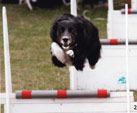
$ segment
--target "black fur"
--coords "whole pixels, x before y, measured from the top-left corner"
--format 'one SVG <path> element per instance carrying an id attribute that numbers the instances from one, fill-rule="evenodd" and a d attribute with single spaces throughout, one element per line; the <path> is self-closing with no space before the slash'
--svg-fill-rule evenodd
<path id="1" fill-rule="evenodd" d="M 58 43 L 61 48 L 61 45 L 59 41 L 60 40 L 59 33 L 57 33 L 58 30 L 61 25 L 60 22 L 64 21 L 64 22 L 66 21 L 70 24 L 64 26 L 67 27 L 68 25 L 72 27 L 75 31 L 71 33 L 71 32 L 69 33 L 73 39 L 73 43 L 71 49 L 72 50 L 74 51 L 74 58 L 71 58 L 72 65 L 74 65 L 77 70 L 83 70 L 84 65 L 86 57 L 88 59 L 90 66 L 95 66 L 95 65 L 100 57 L 101 44 L 100 43 L 98 33 L 98 29 L 90 22 L 84 18 L 79 16 L 77 17 L 74 16 L 69 14 L 65 14 L 56 18 L 51 29 L 50 35 L 52 42 L 54 42 Z M 62 67 L 66 65 L 64 64 L 63 64 L 59 61 L 56 59 L 52 57 L 53 64 L 55 64 L 57 66 Z M 74 44 L 77 44 L 77 46 L 74 46 Z"/>
<path id="2" fill-rule="evenodd" d="M 52 56 L 52 62 L 53 62 L 55 66 L 62 67 L 64 67 L 66 65 L 62 63 L 54 56 Z"/>

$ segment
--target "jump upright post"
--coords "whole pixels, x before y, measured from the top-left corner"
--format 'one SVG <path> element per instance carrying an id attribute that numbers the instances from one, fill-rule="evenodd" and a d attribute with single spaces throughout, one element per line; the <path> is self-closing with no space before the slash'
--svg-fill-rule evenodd
<path id="1" fill-rule="evenodd" d="M 70 11 L 71 14 L 75 16 L 77 16 L 77 4 L 76 0 L 71 0 Z M 73 91 L 74 87 L 74 78 L 73 74 L 70 74 L 70 82 L 71 80 L 70 85 L 70 89 L 72 89 Z M 69 71 L 72 73 L 74 72 Z"/>
<path id="2" fill-rule="evenodd" d="M 72 15 L 77 16 L 77 4 L 76 0 L 71 0 L 70 10 L 72 11 L 70 11 Z"/>
<path id="3" fill-rule="evenodd" d="M 126 25 L 125 29 L 125 33 L 126 45 L 126 56 L 125 54 L 126 58 L 126 62 L 125 60 L 126 64 L 126 85 L 127 99 L 127 113 L 130 113 L 130 101 L 129 97 L 130 99 L 129 94 L 130 91 L 129 86 L 129 58 L 128 53 L 129 49 L 128 40 L 128 6 L 126 3 L 125 8 L 125 27 Z"/>
<path id="4" fill-rule="evenodd" d="M 3 7 L 2 11 L 2 15 L 3 19 L 2 17 L 3 23 L 3 33 L 4 47 L 4 56 L 5 70 L 5 79 L 6 93 L 6 100 L 5 113 L 10 113 L 11 109 L 10 104 L 10 95 L 12 92 L 12 88 L 11 75 L 10 60 L 9 46 L 8 33 L 8 25 L 7 20 L 6 9 L 7 8 Z"/>

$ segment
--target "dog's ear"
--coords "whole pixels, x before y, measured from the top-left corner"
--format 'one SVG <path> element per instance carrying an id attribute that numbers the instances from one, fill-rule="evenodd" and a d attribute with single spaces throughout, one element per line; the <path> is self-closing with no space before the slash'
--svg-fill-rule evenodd
<path id="1" fill-rule="evenodd" d="M 56 42 L 57 38 L 57 30 L 58 24 L 61 20 L 62 22 L 62 17 L 64 16 L 60 15 L 58 16 L 57 16 L 53 23 L 53 24 L 50 30 L 50 35 L 52 42 Z"/>
<path id="2" fill-rule="evenodd" d="M 86 42 L 84 41 L 86 41 L 85 38 L 86 36 L 87 38 L 87 32 L 86 28 L 87 30 L 84 18 L 80 16 L 76 17 L 75 16 L 75 21 L 77 30 L 77 34 L 76 41 L 80 47 L 81 44 L 82 48 L 84 46 Z"/>
<path id="3" fill-rule="evenodd" d="M 55 20 L 52 26 L 50 31 L 50 35 L 52 42 L 56 42 L 57 36 L 57 27 L 58 19 L 55 19 Z"/>

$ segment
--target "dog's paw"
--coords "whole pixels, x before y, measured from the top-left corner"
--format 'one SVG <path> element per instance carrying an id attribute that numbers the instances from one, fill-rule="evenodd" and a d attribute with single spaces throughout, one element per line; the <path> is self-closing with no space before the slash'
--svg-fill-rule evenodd
<path id="1" fill-rule="evenodd" d="M 68 50 L 66 53 L 67 55 L 73 58 L 74 58 L 74 54 L 73 50 Z"/>
<path id="2" fill-rule="evenodd" d="M 51 51 L 52 55 L 57 57 L 57 58 L 60 62 L 65 63 L 66 61 L 64 51 L 62 49 L 57 43 L 53 42 L 51 45 Z"/>
<path id="3" fill-rule="evenodd" d="M 90 66 L 91 69 L 95 69 L 97 67 L 93 66 Z"/>

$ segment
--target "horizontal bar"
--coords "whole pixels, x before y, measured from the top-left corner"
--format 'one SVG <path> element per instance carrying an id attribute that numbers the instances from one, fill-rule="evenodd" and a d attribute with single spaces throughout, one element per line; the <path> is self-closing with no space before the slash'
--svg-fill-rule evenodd
<path id="1" fill-rule="evenodd" d="M 110 113 L 115 113 L 119 112 L 123 113 L 127 113 L 127 103 L 66 103 L 64 104 L 15 104 L 13 108 L 16 112 L 17 113 L 105 113 L 103 112 Z M 136 110 L 134 109 L 136 105 L 136 103 L 130 103 L 130 111 L 132 112 L 136 112 Z"/>
<path id="2" fill-rule="evenodd" d="M 125 103 L 127 102 L 126 97 L 127 99 L 126 94 L 126 92 L 110 92 L 110 98 L 100 98 L 102 99 L 98 98 L 69 98 L 61 99 L 55 98 L 51 98 L 35 99 L 16 99 L 16 93 L 13 93 L 8 96 L 10 96 L 10 100 L 11 104 L 51 104 L 55 103 L 53 104 L 62 103 L 105 103 L 103 102 L 110 103 L 121 103 L 121 102 Z M 0 104 L 5 104 L 6 94 L 4 93 L 0 93 Z M 134 102 L 133 92 L 130 92 L 130 102 Z"/>
<path id="3" fill-rule="evenodd" d="M 24 90 L 26 91 L 22 90 L 24 91 L 16 91 L 16 98 L 19 99 L 26 99 L 41 98 L 105 98 L 110 97 L 110 92 L 106 90 L 99 90 L 95 91 L 85 90 Z"/>
<path id="4" fill-rule="evenodd" d="M 128 10 L 128 14 L 137 14 L 137 10 L 129 9 Z M 125 14 L 125 9 L 122 9 L 121 12 L 123 14 Z"/>
<path id="5" fill-rule="evenodd" d="M 125 39 L 100 39 L 101 44 L 104 45 L 125 45 Z M 137 45 L 137 39 L 129 39 L 128 43 L 130 44 L 128 45 Z"/>
<path id="6" fill-rule="evenodd" d="M 65 103 L 105 103 L 103 102 L 108 103 L 123 103 L 121 102 L 125 103 L 127 102 L 126 97 L 123 97 L 119 98 L 69 98 L 61 99 L 55 98 L 51 98 L 35 99 L 21 99 L 11 98 L 10 101 L 11 104 L 57 104 L 62 103 L 60 104 Z M 4 104 L 6 103 L 5 98 L 2 98 L 0 102 L 0 104 Z M 134 97 L 130 97 L 130 102 L 134 102 Z"/>

